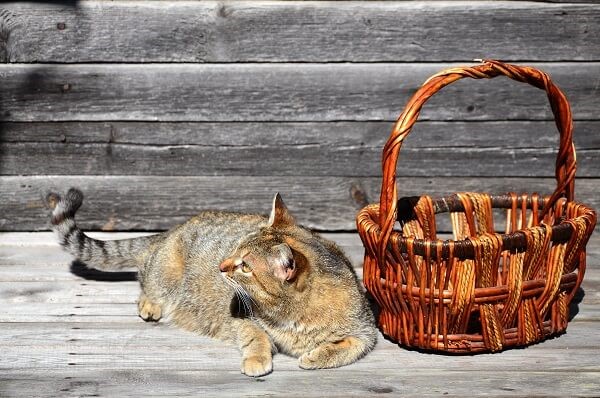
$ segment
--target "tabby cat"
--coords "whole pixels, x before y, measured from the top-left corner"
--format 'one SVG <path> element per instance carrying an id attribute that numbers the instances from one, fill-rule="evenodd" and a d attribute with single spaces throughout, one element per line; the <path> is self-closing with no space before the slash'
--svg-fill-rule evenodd
<path id="1" fill-rule="evenodd" d="M 296 224 L 279 195 L 274 197 L 270 219 L 259 215 L 206 211 L 164 233 L 131 239 L 107 241 L 93 239 L 87 236 L 76 226 L 74 217 L 83 200 L 83 194 L 72 187 L 63 198 L 54 193 L 48 194 L 48 203 L 53 210 L 51 222 L 64 249 L 90 266 L 103 271 L 114 271 L 129 267 L 137 267 L 142 290 L 138 304 L 139 316 L 148 322 L 165 318 L 188 330 L 237 344 L 242 354 L 241 372 L 249 376 L 260 376 L 272 372 L 272 355 L 277 351 L 299 358 L 299 367 L 306 369 L 339 367 L 355 362 L 374 348 L 377 336 L 373 315 L 349 261 L 335 244 Z"/>

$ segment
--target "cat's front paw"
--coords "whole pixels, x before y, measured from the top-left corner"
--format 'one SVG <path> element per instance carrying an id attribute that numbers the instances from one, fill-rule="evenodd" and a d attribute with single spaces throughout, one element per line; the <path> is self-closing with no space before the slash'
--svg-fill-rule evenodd
<path id="1" fill-rule="evenodd" d="M 246 375 L 252 377 L 257 377 L 262 376 L 268 374 L 272 372 L 272 359 L 264 356 L 253 356 L 246 358 L 242 361 L 241 372 Z"/>
<path id="2" fill-rule="evenodd" d="M 161 306 L 152 302 L 143 294 L 141 294 L 138 303 L 138 314 L 144 321 L 149 322 L 155 322 L 161 319 L 162 315 L 162 311 Z"/>

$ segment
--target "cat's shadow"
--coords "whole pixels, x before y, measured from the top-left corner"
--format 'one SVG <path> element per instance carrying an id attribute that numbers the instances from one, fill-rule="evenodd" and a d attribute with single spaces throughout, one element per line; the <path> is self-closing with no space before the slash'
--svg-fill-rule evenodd
<path id="1" fill-rule="evenodd" d="M 75 260 L 70 264 L 70 271 L 72 274 L 87 280 L 114 282 L 137 281 L 137 272 L 126 271 L 112 272 L 106 272 L 91 268 L 81 261 Z"/>

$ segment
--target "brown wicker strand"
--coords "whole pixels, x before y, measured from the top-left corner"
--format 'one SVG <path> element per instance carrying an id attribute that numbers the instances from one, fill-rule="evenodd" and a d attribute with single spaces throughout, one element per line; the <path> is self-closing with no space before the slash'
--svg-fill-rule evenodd
<path id="1" fill-rule="evenodd" d="M 477 255 L 476 268 L 479 272 L 476 285 L 483 288 L 492 287 L 496 285 L 497 266 L 502 242 L 497 235 L 486 233 L 474 242 Z M 484 342 L 486 347 L 493 352 L 501 350 L 503 345 L 503 337 L 501 325 L 496 306 L 492 303 L 480 304 L 480 312 Z"/>
<path id="2" fill-rule="evenodd" d="M 462 212 L 451 212 L 450 214 L 452 225 L 453 237 L 454 241 L 461 241 L 465 239 L 465 238 L 469 236 L 469 229 L 466 215 Z"/>
<path id="3" fill-rule="evenodd" d="M 567 246 L 567 244 L 558 244 L 553 246 L 550 252 L 550 256 L 547 261 L 546 278 L 546 283 L 544 291 L 536 303 L 537 310 L 541 315 L 543 319 L 550 305 L 555 298 L 559 288 L 560 280 L 562 272 L 563 261 Z"/>
<path id="4" fill-rule="evenodd" d="M 475 286 L 475 265 L 473 260 L 466 260 L 456 264 L 453 268 L 455 271 L 456 279 L 454 283 L 452 302 L 450 306 L 450 312 L 449 333 L 457 333 L 464 329 L 463 325 L 467 324 L 473 302 Z"/>
<path id="5" fill-rule="evenodd" d="M 525 252 L 520 253 L 514 253 L 509 256 L 510 263 L 506 268 L 509 270 L 506 278 L 506 283 L 508 287 L 509 293 L 501 315 L 501 322 L 504 328 L 510 328 L 514 323 L 516 314 L 520 303 L 522 299 Z"/>
<path id="6" fill-rule="evenodd" d="M 469 199 L 471 205 L 472 205 L 474 214 L 476 218 L 476 231 L 475 235 L 482 235 L 486 233 L 493 233 L 494 231 L 491 199 L 489 195 L 478 193 L 469 192 L 461 194 L 461 200 L 464 204 L 465 197 Z"/>

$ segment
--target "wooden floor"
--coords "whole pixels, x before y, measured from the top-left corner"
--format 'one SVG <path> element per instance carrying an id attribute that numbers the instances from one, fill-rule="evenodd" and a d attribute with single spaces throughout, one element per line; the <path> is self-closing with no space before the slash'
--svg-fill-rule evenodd
<path id="1" fill-rule="evenodd" d="M 596 233 L 588 247 L 588 269 L 583 287 L 585 293 L 566 335 L 525 349 L 516 349 L 493 355 L 465 356 L 444 356 L 407 351 L 380 337 L 376 350 L 358 363 L 339 369 L 306 372 L 298 368 L 295 359 L 278 354 L 274 359 L 274 373 L 265 377 L 254 379 L 240 375 L 238 350 L 220 342 L 179 330 L 162 323 L 148 324 L 137 317 L 135 303 L 139 289 L 132 273 L 107 274 L 87 272 L 79 266 L 70 267 L 71 258 L 59 249 L 50 233 L 0 233 L 0 397 L 99 396 L 368 396 L 388 395 L 431 396 L 600 396 L 600 234 Z M 328 235 L 341 244 L 358 267 L 361 263 L 362 250 L 357 236 L 352 234 Z M 106 237 L 114 237 L 118 234 L 99 234 Z"/>

